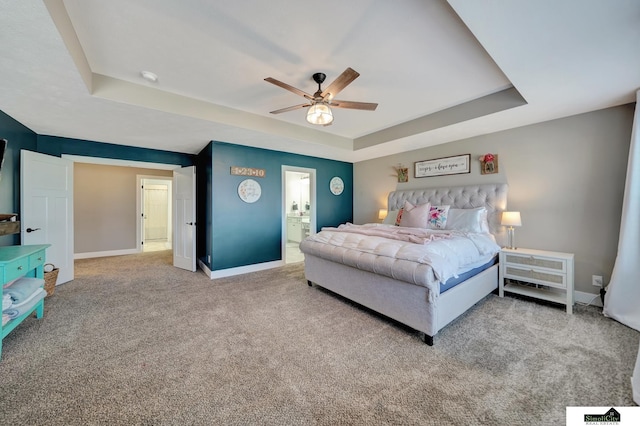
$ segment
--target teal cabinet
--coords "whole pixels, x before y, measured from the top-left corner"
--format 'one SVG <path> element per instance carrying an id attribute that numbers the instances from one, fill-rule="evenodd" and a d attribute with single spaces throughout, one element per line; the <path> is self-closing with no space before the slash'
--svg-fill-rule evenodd
<path id="1" fill-rule="evenodd" d="M 3 286 L 8 282 L 24 276 L 39 278 L 44 278 L 43 266 L 46 260 L 45 251 L 50 245 L 45 243 L 44 245 L 29 245 L 0 247 L 0 282 Z M 0 322 L 0 334 L 3 340 L 6 336 L 25 319 L 33 313 L 36 312 L 36 318 L 42 318 L 44 311 L 44 299 L 43 299 L 27 311 L 2 326 Z M 2 340 L 0 340 L 0 357 L 2 352 Z"/>

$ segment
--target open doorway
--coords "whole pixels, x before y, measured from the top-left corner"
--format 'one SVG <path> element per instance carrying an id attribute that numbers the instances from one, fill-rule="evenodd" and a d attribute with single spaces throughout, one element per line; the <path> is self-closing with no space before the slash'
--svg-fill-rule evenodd
<path id="1" fill-rule="evenodd" d="M 73 187 L 73 225 L 66 234 L 73 240 L 72 250 L 69 252 L 70 266 L 66 269 L 73 270 L 73 260 L 142 253 L 142 233 L 141 218 L 143 209 L 141 205 L 141 182 L 137 177 L 167 180 L 171 181 L 172 188 L 176 186 L 173 182 L 176 174 L 184 169 L 191 169 L 190 175 L 195 175 L 195 167 L 183 167 L 177 164 L 152 163 L 108 158 L 79 156 L 63 154 L 61 159 L 73 161 L 73 176 L 69 179 Z M 186 232 L 172 223 L 172 218 L 178 217 L 169 205 L 167 211 L 169 241 L 184 241 L 180 236 Z M 180 250 L 181 257 L 195 259 L 195 244 L 189 244 L 189 250 Z M 190 241 L 194 242 L 195 223 L 188 223 Z M 169 190 L 171 202 L 174 208 L 179 204 L 173 191 Z M 195 178 L 189 182 L 195 189 Z M 63 229 L 56 225 L 54 229 Z M 196 200 L 194 195 L 190 200 Z M 60 158 L 48 156 L 53 159 Z"/>
<path id="2" fill-rule="evenodd" d="M 139 227 L 141 232 L 140 243 L 143 252 L 170 250 L 172 246 L 172 179 L 166 178 L 138 176 L 140 192 L 140 206 L 141 210 Z"/>
<path id="3" fill-rule="evenodd" d="M 292 263 L 304 261 L 304 257 L 299 248 L 299 243 L 316 230 L 315 179 L 315 169 L 311 169 L 283 166 L 283 246 L 282 250 L 284 263 Z"/>

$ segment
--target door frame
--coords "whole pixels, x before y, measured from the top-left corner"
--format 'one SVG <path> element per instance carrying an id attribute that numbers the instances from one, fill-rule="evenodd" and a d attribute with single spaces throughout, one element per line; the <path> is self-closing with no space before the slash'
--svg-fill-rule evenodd
<path id="1" fill-rule="evenodd" d="M 111 158 L 97 157 L 83 156 L 68 154 L 62 154 L 61 157 L 76 162 L 91 164 L 114 166 L 129 167 L 163 170 L 173 170 L 182 168 L 183 166 L 178 164 L 154 163 L 140 161 L 115 159 Z M 74 260 L 85 257 L 78 257 L 74 252 Z M 109 252 L 105 252 L 104 256 L 110 256 L 115 254 L 109 254 Z M 140 252 L 139 241 L 137 242 L 138 250 Z M 140 218 L 140 213 L 139 211 L 136 219 Z M 173 249 L 174 240 L 172 237 L 172 247 Z M 172 203 L 175 201 L 172 193 Z M 139 220 L 136 220 L 137 226 L 139 226 Z M 163 176 L 155 176 L 157 178 Z"/>
<path id="2" fill-rule="evenodd" d="M 282 187 L 281 191 L 282 195 L 281 206 L 281 217 L 282 221 L 281 228 L 281 245 L 282 261 L 286 264 L 287 225 L 287 218 L 288 206 L 286 202 L 286 172 L 309 173 L 310 203 L 310 209 L 309 216 L 310 220 L 309 233 L 311 235 L 316 233 L 316 216 L 317 212 L 316 193 L 316 169 L 285 165 L 281 165 L 281 181 Z"/>

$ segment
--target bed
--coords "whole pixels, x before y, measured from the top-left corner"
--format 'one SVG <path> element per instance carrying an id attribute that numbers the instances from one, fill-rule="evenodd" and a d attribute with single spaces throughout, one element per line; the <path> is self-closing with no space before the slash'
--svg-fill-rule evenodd
<path id="1" fill-rule="evenodd" d="M 433 346 L 434 337 L 440 330 L 497 288 L 498 284 L 497 254 L 480 267 L 466 272 L 470 277 L 445 291 L 431 265 L 413 262 L 406 257 L 394 258 L 357 250 L 352 247 L 335 247 L 326 242 L 328 233 L 338 235 L 337 229 L 323 229 L 320 233 L 307 237 L 299 246 L 305 257 L 305 276 L 309 286 L 317 285 L 410 327 L 419 332 L 424 342 Z M 464 213 L 486 209 L 486 223 L 488 232 L 496 244 L 503 239 L 500 223 L 501 212 L 506 208 L 507 184 L 481 184 L 455 187 L 418 189 L 391 192 L 388 197 L 388 209 L 390 213 L 402 209 L 406 202 L 419 206 L 428 203 L 432 206 L 448 206 Z M 345 239 L 358 239 L 357 246 L 367 246 L 375 237 L 381 243 L 380 237 L 357 236 L 349 234 Z M 388 225 L 372 224 L 364 226 L 366 235 L 370 229 L 375 232 Z M 395 247 L 396 243 L 390 241 L 387 246 Z M 341 232 L 352 232 L 349 228 Z M 433 284 L 435 275 L 437 285 Z"/>

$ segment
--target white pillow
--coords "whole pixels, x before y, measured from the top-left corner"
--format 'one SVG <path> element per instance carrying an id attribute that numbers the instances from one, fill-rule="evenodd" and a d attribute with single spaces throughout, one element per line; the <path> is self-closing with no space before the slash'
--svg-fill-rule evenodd
<path id="1" fill-rule="evenodd" d="M 450 209 L 449 212 L 445 228 L 449 230 L 457 230 L 466 232 L 481 233 L 490 233 L 487 218 L 487 210 L 483 206 L 478 208 L 466 209 Z"/>
<path id="2" fill-rule="evenodd" d="M 394 225 L 396 224 L 396 220 L 399 210 L 391 210 L 393 211 L 389 211 L 382 223 L 385 224 L 390 225 Z"/>
<path id="3" fill-rule="evenodd" d="M 399 226 L 405 227 L 426 228 L 429 216 L 430 204 L 428 203 L 416 206 L 406 201 L 405 202 L 401 219 Z"/>

